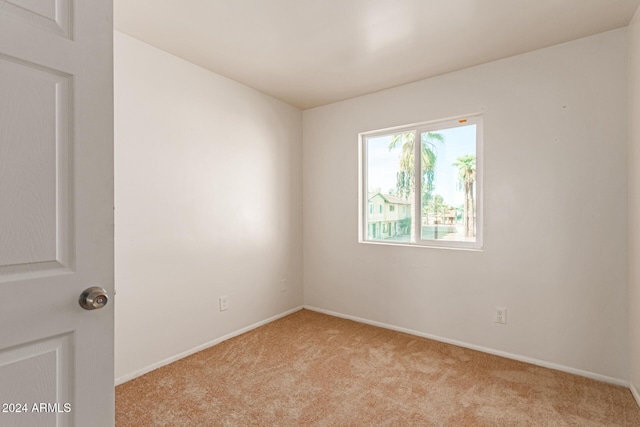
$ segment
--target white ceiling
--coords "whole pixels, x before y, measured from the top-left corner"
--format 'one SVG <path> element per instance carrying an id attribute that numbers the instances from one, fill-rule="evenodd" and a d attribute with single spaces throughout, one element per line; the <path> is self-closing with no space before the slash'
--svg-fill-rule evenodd
<path id="1" fill-rule="evenodd" d="M 628 25 L 639 4 L 640 0 L 115 0 L 115 28 L 154 46 L 303 109 L 322 105 L 598 33 Z"/>

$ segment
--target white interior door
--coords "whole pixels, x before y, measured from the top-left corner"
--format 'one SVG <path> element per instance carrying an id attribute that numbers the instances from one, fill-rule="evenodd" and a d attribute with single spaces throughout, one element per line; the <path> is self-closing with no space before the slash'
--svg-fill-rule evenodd
<path id="1" fill-rule="evenodd" d="M 113 342 L 113 134 L 112 0 L 0 0 L 0 426 L 108 426 L 114 424 Z M 81 308 L 78 301 L 81 291 L 92 286 L 103 287 L 111 300 L 104 308 L 89 311 Z"/>

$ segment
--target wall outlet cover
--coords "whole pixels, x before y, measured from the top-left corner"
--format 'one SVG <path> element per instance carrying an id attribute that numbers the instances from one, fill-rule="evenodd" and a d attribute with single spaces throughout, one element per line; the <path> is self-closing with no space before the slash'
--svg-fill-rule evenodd
<path id="1" fill-rule="evenodd" d="M 219 308 L 221 312 L 224 311 L 228 310 L 228 296 L 222 296 L 220 297 L 219 298 Z"/>
<path id="2" fill-rule="evenodd" d="M 494 321 L 495 323 L 506 324 L 506 321 L 507 311 L 505 307 L 495 307 L 495 314 Z"/>

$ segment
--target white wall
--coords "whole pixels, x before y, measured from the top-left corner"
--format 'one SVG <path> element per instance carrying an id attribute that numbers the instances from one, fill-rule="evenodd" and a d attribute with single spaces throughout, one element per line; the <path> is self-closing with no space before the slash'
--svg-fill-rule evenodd
<path id="1" fill-rule="evenodd" d="M 304 296 L 306 305 L 378 322 L 601 375 L 622 383 L 628 379 L 626 191 L 627 62 L 626 29 L 622 29 L 303 112 Z M 480 252 L 358 244 L 358 180 L 358 132 L 473 113 L 484 112 L 484 250 Z M 493 323 L 494 306 L 508 307 L 508 325 Z"/>
<path id="2" fill-rule="evenodd" d="M 628 176 L 629 230 L 629 318 L 630 372 L 632 391 L 640 405 L 640 360 L 640 261 L 640 200 L 640 63 L 640 8 L 629 26 L 629 137 L 629 172 Z"/>
<path id="3" fill-rule="evenodd" d="M 119 381 L 132 377 L 165 360 L 302 304 L 301 112 L 295 108 L 117 32 L 115 36 L 116 265 L 116 377 Z M 218 296 L 228 295 L 230 310 L 221 313 L 218 308 Z M 282 279 L 286 279 L 287 292 L 280 292 Z"/>

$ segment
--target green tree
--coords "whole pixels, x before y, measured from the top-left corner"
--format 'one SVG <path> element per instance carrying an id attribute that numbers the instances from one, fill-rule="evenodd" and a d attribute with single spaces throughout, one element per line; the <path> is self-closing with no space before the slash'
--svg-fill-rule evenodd
<path id="1" fill-rule="evenodd" d="M 414 191 L 414 186 L 415 132 L 406 132 L 393 135 L 389 147 L 389 151 L 401 144 L 401 154 L 399 168 L 397 175 L 397 192 L 400 197 L 408 198 Z M 429 199 L 433 188 L 434 173 L 437 154 L 436 142 L 444 142 L 444 138 L 441 134 L 433 132 L 421 133 L 421 157 L 423 198 Z"/>
<path id="2" fill-rule="evenodd" d="M 474 188 L 476 173 L 476 155 L 468 154 L 459 157 L 453 165 L 458 167 L 459 179 L 463 186 L 464 190 L 464 223 L 465 237 L 475 237 L 475 213 Z"/>
<path id="3" fill-rule="evenodd" d="M 428 219 L 429 215 L 433 215 L 433 219 L 435 220 L 442 209 L 444 205 L 444 200 L 443 196 L 439 194 L 434 194 L 436 195 L 432 195 L 428 198 L 423 199 L 423 203 L 422 212 L 424 218 Z"/>

